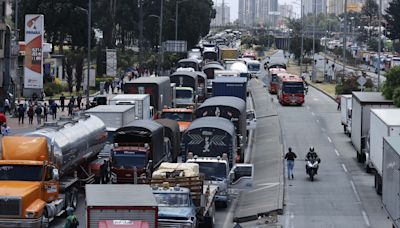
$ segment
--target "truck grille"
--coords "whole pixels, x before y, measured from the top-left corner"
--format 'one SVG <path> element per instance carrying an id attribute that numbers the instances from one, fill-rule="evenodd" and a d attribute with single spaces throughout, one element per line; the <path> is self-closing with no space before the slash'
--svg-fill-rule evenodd
<path id="1" fill-rule="evenodd" d="M 179 223 L 181 222 L 171 222 L 163 221 L 159 221 L 158 226 L 160 228 L 183 228 L 185 224 L 188 225 L 189 225 L 189 223 L 183 222 Z M 185 228 L 187 227 L 189 226 L 185 226 Z"/>
<path id="2" fill-rule="evenodd" d="M 20 216 L 21 214 L 21 200 L 20 198 L 10 197 L 0 197 L 0 215 L 3 216 Z"/>

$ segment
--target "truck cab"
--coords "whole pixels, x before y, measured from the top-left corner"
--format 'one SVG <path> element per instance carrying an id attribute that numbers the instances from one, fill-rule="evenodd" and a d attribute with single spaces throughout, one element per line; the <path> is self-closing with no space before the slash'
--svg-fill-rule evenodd
<path id="1" fill-rule="evenodd" d="M 193 202 L 189 188 L 177 187 L 169 187 L 167 184 L 162 187 L 153 187 L 153 193 L 157 202 L 159 207 L 158 216 L 158 223 L 160 227 L 186 227 L 191 228 L 197 227 L 196 206 Z"/>
<path id="2" fill-rule="evenodd" d="M 198 99 L 193 88 L 189 87 L 176 87 L 176 106 L 179 107 L 184 107 L 196 104 Z"/>
<path id="3" fill-rule="evenodd" d="M 176 120 L 178 122 L 180 131 L 182 133 L 187 129 L 193 120 L 194 118 L 194 113 L 192 109 L 186 108 L 166 108 L 162 110 L 162 113 L 161 118 Z"/>

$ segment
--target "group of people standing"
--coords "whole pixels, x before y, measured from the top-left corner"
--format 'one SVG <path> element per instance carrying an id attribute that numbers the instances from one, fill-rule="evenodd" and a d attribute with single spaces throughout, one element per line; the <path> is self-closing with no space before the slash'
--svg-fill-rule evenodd
<path id="1" fill-rule="evenodd" d="M 23 103 L 19 102 L 18 109 L 17 107 L 18 119 L 18 123 L 20 124 L 24 124 L 25 114 L 28 116 L 28 120 L 29 124 L 33 124 L 33 120 L 36 115 L 37 124 L 41 124 L 42 120 L 47 121 L 48 116 L 49 112 L 49 107 L 45 101 L 42 105 L 42 103 L 36 101 L 34 102 L 31 100 L 27 101 Z"/>

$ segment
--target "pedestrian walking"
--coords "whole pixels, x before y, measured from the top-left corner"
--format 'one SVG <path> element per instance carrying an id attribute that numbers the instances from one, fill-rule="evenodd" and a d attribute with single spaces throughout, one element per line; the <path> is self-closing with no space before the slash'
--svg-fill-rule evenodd
<path id="1" fill-rule="evenodd" d="M 66 219 L 66 222 L 64 226 L 64 228 L 77 228 L 79 226 L 79 222 L 77 218 L 74 214 L 73 212 L 73 208 L 71 207 L 69 207 L 66 209 L 68 216 Z"/>
<path id="2" fill-rule="evenodd" d="M 10 128 L 8 127 L 6 123 L 3 123 L 1 126 L 1 134 L 4 136 L 8 136 L 10 132 Z"/>
<path id="3" fill-rule="evenodd" d="M 8 111 L 11 116 L 11 107 L 10 102 L 8 98 L 5 98 L 4 103 L 4 114 L 8 113 L 6 112 Z"/>
<path id="4" fill-rule="evenodd" d="M 23 104 L 19 104 L 19 106 L 17 110 L 18 112 L 18 123 L 21 124 L 21 123 L 24 124 L 24 121 L 25 109 Z"/>
<path id="5" fill-rule="evenodd" d="M 61 94 L 60 101 L 61 109 L 62 113 L 64 111 L 65 103 L 65 98 L 64 94 Z M 53 103 L 51 102 L 48 104 L 50 105 Z"/>
<path id="6" fill-rule="evenodd" d="M 336 101 L 338 105 L 337 108 L 338 111 L 342 110 L 341 109 L 341 99 L 340 95 L 337 95 L 336 97 Z"/>
<path id="7" fill-rule="evenodd" d="M 33 124 L 34 110 L 32 105 L 30 106 L 29 107 L 27 112 L 29 124 Z"/>
<path id="8" fill-rule="evenodd" d="M 288 151 L 285 156 L 285 158 L 287 161 L 287 165 L 288 179 L 292 178 L 293 180 L 294 178 L 293 170 L 294 166 L 294 161 L 297 157 L 297 155 L 293 152 L 291 146 L 290 148 L 289 146 Z"/>
<path id="9" fill-rule="evenodd" d="M 68 116 L 72 116 L 73 112 L 73 109 L 74 107 L 71 101 L 68 103 Z"/>
<path id="10" fill-rule="evenodd" d="M 57 114 L 58 104 L 54 101 L 55 102 L 51 103 L 50 107 L 52 115 L 52 119 L 55 120 L 57 118 Z"/>
<path id="11" fill-rule="evenodd" d="M 73 108 L 75 105 L 75 100 L 76 100 L 74 96 L 73 95 L 70 99 L 69 103 L 72 103 Z"/>
<path id="12" fill-rule="evenodd" d="M 43 117 L 45 122 L 49 121 L 48 120 L 48 112 L 49 112 L 48 108 L 47 103 L 44 103 L 43 112 Z"/>
<path id="13" fill-rule="evenodd" d="M 77 100 L 77 106 L 79 109 L 80 111 L 81 107 L 82 98 L 81 94 L 79 94 L 76 100 Z"/>
<path id="14" fill-rule="evenodd" d="M 38 104 L 35 109 L 35 113 L 37 118 L 37 124 L 39 125 L 41 124 L 42 114 L 42 108 L 40 104 Z"/>

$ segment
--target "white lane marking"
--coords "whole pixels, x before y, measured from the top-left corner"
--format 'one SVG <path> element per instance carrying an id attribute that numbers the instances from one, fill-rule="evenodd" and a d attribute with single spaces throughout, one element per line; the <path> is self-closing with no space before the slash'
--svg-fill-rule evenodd
<path id="1" fill-rule="evenodd" d="M 337 156 L 341 156 L 340 155 L 337 149 L 335 149 L 335 152 Z"/>
<path id="2" fill-rule="evenodd" d="M 313 112 L 310 113 L 314 116 L 315 116 L 315 113 Z"/>
<path id="3" fill-rule="evenodd" d="M 330 137 L 329 136 L 327 137 L 329 142 L 332 143 L 332 141 Z"/>
<path id="4" fill-rule="evenodd" d="M 363 210 L 362 212 L 363 218 L 368 228 L 369 226 L 370 228 L 370 223 L 367 215 L 365 211 Z"/>
<path id="5" fill-rule="evenodd" d="M 262 190 L 263 190 L 279 185 L 279 183 L 277 182 L 273 182 L 275 183 L 265 183 L 257 185 L 259 186 L 264 186 L 259 188 L 258 188 L 248 192 L 251 193 L 256 192 Z"/>
<path id="6" fill-rule="evenodd" d="M 341 164 L 344 171 L 347 173 L 348 171 L 345 165 L 343 164 Z"/>
<path id="7" fill-rule="evenodd" d="M 314 101 L 318 101 L 320 99 L 316 98 L 313 98 Z"/>
<path id="8" fill-rule="evenodd" d="M 357 202 L 358 202 L 362 201 L 360 199 L 360 197 L 356 189 L 353 181 L 350 181 L 352 189 L 356 197 Z"/>

